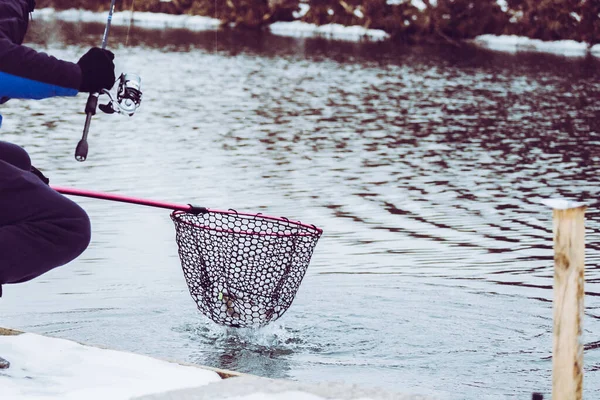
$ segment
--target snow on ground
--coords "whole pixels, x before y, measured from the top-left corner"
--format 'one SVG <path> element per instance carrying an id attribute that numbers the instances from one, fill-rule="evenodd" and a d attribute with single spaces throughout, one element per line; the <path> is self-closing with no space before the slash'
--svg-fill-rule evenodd
<path id="1" fill-rule="evenodd" d="M 135 354 L 87 346 L 67 340 L 47 337 L 29 333 L 13 336 L 0 336 L 0 355 L 11 363 L 11 368 L 0 371 L 0 399 L 29 400 L 47 399 L 76 400 L 84 399 L 89 400 L 118 400 L 160 392 L 204 385 L 222 380 L 217 373 L 196 367 L 182 365 Z"/>
<path id="2" fill-rule="evenodd" d="M 11 362 L 10 368 L 0 371 L 0 400 L 182 400 L 186 399 L 207 400 L 358 400 L 433 400 L 433 397 L 411 394 L 394 393 L 375 388 L 362 388 L 358 386 L 332 382 L 309 384 L 288 380 L 273 379 L 243 374 L 229 379 L 221 379 L 216 372 L 199 367 L 182 365 L 136 354 L 84 345 L 68 340 L 28 333 L 18 335 L 0 336 L 0 355 Z"/>
<path id="3" fill-rule="evenodd" d="M 288 380 L 278 380 L 248 375 L 222 380 L 221 382 L 205 385 L 199 388 L 185 389 L 139 397 L 134 400 L 258 400 L 434 400 L 434 397 L 417 394 L 390 392 L 375 388 L 364 388 L 354 385 L 332 382 L 323 382 L 310 384 Z"/>

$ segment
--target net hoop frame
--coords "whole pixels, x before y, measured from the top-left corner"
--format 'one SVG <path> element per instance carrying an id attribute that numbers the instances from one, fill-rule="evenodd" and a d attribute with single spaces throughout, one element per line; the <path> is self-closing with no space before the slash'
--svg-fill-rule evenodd
<path id="1" fill-rule="evenodd" d="M 199 310 L 216 324 L 239 328 L 263 326 L 279 318 L 288 310 L 305 275 L 315 247 L 323 232 L 319 227 L 297 221 L 255 213 L 245 213 L 234 210 L 217 210 L 190 206 L 191 211 L 175 210 L 170 215 L 175 224 L 181 264 L 189 291 Z"/>
<path id="2" fill-rule="evenodd" d="M 225 229 L 212 228 L 209 226 L 195 224 L 187 221 L 177 220 L 180 222 L 195 228 L 208 230 L 225 233 L 241 234 L 263 236 L 279 236 L 283 237 L 294 236 L 298 237 L 307 236 L 322 236 L 323 230 L 313 225 L 291 220 L 284 217 L 278 217 L 270 216 L 259 213 L 251 213 L 239 212 L 235 210 L 225 210 L 205 209 L 200 213 L 205 214 L 215 214 L 236 215 L 244 217 L 264 219 L 279 222 L 283 222 L 293 226 L 298 226 L 308 231 L 309 232 L 295 233 L 273 233 L 250 231 L 229 230 Z M 176 210 L 171 213 L 171 216 L 175 218 L 181 214 L 190 214 L 189 211 Z"/>

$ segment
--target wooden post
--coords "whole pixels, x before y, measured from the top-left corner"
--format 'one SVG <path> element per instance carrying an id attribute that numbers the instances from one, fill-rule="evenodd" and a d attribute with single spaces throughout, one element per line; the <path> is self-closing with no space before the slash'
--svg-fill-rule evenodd
<path id="1" fill-rule="evenodd" d="M 553 333 L 553 377 L 552 398 L 562 400 L 581 400 L 583 385 L 583 346 L 581 342 L 582 324 L 584 312 L 584 268 L 585 238 L 584 215 L 587 207 L 585 203 L 577 203 L 564 200 L 548 200 L 543 203 L 553 208 L 554 274 L 554 293 L 553 310 L 554 314 Z"/>

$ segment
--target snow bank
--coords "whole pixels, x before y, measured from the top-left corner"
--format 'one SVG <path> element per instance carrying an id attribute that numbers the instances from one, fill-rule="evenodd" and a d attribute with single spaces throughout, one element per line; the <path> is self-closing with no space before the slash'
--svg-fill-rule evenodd
<path id="1" fill-rule="evenodd" d="M 284 36 L 305 37 L 325 37 L 346 40 L 359 40 L 363 39 L 374 40 L 380 40 L 387 39 L 389 36 L 384 30 L 367 29 L 360 26 L 345 26 L 337 24 L 329 24 L 320 26 L 299 21 L 291 22 L 277 22 L 270 25 L 270 31 L 275 34 Z"/>
<path id="2" fill-rule="evenodd" d="M 133 20 L 131 11 L 113 12 L 112 25 L 128 26 L 131 20 L 133 25 L 151 28 L 180 28 L 197 31 L 213 29 L 218 28 L 222 24 L 220 20 L 213 18 L 200 16 L 182 15 L 175 15 L 162 13 L 140 12 L 133 12 Z M 56 20 L 76 22 L 93 22 L 106 23 L 109 12 L 95 12 L 84 10 L 73 9 L 61 11 L 57 11 L 51 8 L 46 8 L 34 11 L 33 18 L 44 20 Z"/>
<path id="3" fill-rule="evenodd" d="M 0 371 L 0 398 L 8 399 L 31 400 L 35 399 L 88 400 L 116 400 L 179 389 L 204 385 L 222 380 L 217 373 L 197 367 L 182 365 L 135 354 L 87 346 L 66 340 L 26 333 L 14 336 L 0 336 L 0 355 L 11 362 L 11 368 Z"/>
<path id="4" fill-rule="evenodd" d="M 511 52 L 518 52 L 522 51 L 551 53 L 568 56 L 583 56 L 586 54 L 588 45 L 585 43 L 577 42 L 569 40 L 548 42 L 524 37 L 504 35 L 500 36 L 492 35 L 481 35 L 473 40 L 473 43 L 488 49 Z M 592 54 L 600 56 L 600 45 L 596 45 L 591 48 Z"/>
<path id="5" fill-rule="evenodd" d="M 375 388 L 362 388 L 356 385 L 351 385 L 333 382 L 324 382 L 313 384 L 284 380 L 277 380 L 254 376 L 242 376 L 203 386 L 199 388 L 186 389 L 139 397 L 134 400 L 240 400 L 384 400 L 432 400 L 436 398 L 417 394 L 407 394 L 390 392 Z"/>
<path id="6" fill-rule="evenodd" d="M 334 382 L 325 382 L 310 384 L 288 380 L 273 379 L 243 374 L 237 377 L 222 380 L 215 372 L 198 367 L 181 365 L 136 354 L 87 346 L 71 341 L 28 333 L 12 336 L 2 336 L 0 327 L 0 354 L 11 362 L 11 368 L 0 371 L 0 399 L 21 400 L 179 400 L 189 399 L 204 400 L 346 400 L 433 400 L 434 397 L 412 394 L 395 393 L 375 388 L 366 388 Z"/>
<path id="7" fill-rule="evenodd" d="M 564 210 L 586 206 L 590 204 L 583 202 L 577 202 L 567 199 L 553 198 L 551 199 L 545 199 L 541 200 L 541 203 L 551 208 L 558 210 Z"/>

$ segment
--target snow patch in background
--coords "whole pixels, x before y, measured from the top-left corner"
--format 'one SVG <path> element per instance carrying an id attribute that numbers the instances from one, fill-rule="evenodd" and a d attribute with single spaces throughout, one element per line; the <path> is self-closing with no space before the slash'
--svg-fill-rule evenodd
<path id="1" fill-rule="evenodd" d="M 413 6 L 420 10 L 425 10 L 427 7 L 423 1 L 419 0 L 412 0 L 411 3 Z M 435 1 L 432 1 L 431 4 L 435 4 Z"/>
<path id="2" fill-rule="evenodd" d="M 87 346 L 64 339 L 52 338 L 29 333 L 14 336 L 0 336 L 0 354 L 12 364 L 8 370 L 0 370 L 0 394 L 2 399 L 31 400 L 35 399 L 88 400 L 113 400 L 128 399 L 135 396 L 205 385 L 222 380 L 217 373 L 197 367 L 182 365 L 135 354 Z"/>
<path id="3" fill-rule="evenodd" d="M 334 39 L 358 41 L 362 39 L 377 40 L 383 40 L 388 38 L 389 36 L 385 31 L 381 30 L 367 29 L 360 26 L 346 26 L 338 24 L 331 24 L 319 26 L 299 21 L 291 22 L 277 22 L 270 25 L 270 31 L 274 34 L 283 36 L 304 37 L 325 37 Z"/>
<path id="4" fill-rule="evenodd" d="M 300 3 L 299 6 L 300 10 L 298 11 L 293 12 L 293 17 L 297 19 L 299 19 L 301 18 L 309 12 L 310 7 L 309 5 L 304 3 Z"/>
<path id="5" fill-rule="evenodd" d="M 366 40 L 380 41 L 390 37 L 384 30 L 367 29 L 361 26 L 345 26 L 337 24 L 329 24 L 320 26 L 299 21 L 277 22 L 269 26 L 271 32 L 277 35 L 299 37 L 324 37 L 332 39 L 355 41 Z M 587 51 L 587 44 L 568 40 L 562 41 L 546 42 L 539 40 L 516 36 L 481 35 L 470 41 L 475 45 L 493 50 L 509 52 L 544 52 L 567 56 L 584 56 Z M 208 17 L 144 12 L 133 12 L 133 25 L 151 28 L 178 28 L 198 31 L 203 30 L 218 29 L 221 24 L 220 20 Z M 50 8 L 35 10 L 34 17 L 44 20 L 56 20 L 106 23 L 108 12 L 99 13 L 83 10 L 74 10 L 56 11 Z M 128 26 L 130 22 L 131 11 L 114 12 L 112 21 L 114 25 Z M 300 3 L 300 11 L 295 13 L 295 17 L 300 18 L 308 12 L 308 5 Z M 590 50 L 593 55 L 600 57 L 600 45 L 595 45 Z M 420 7 L 420 0 L 413 0 L 411 4 Z M 402 0 L 387 0 L 391 2 Z"/>
<path id="6" fill-rule="evenodd" d="M 503 12 L 506 12 L 508 9 L 508 5 L 506 0 L 498 0 L 497 3 L 499 5 Z"/>
<path id="7" fill-rule="evenodd" d="M 567 56 L 585 56 L 588 50 L 588 44 L 569 40 L 548 42 L 524 37 L 504 35 L 499 36 L 493 35 L 481 35 L 471 41 L 475 44 L 488 49 L 509 52 L 539 52 L 550 53 Z M 591 53 L 600 57 L 600 45 L 596 45 L 591 48 Z"/>
<path id="8" fill-rule="evenodd" d="M 411 1 L 403 0 L 388 0 L 385 2 L 389 5 L 399 5 L 405 3 L 409 3 L 413 6 L 420 10 L 425 10 L 427 7 L 425 3 L 421 0 L 409 0 Z M 438 5 L 436 0 L 430 0 L 430 5 L 434 6 Z"/>
<path id="9" fill-rule="evenodd" d="M 182 28 L 192 30 L 206 30 L 218 28 L 222 23 L 219 19 L 201 16 L 181 15 L 175 15 L 162 13 L 140 12 L 134 12 L 132 17 L 131 11 L 113 12 L 112 24 L 120 26 L 128 26 L 132 20 L 132 25 L 153 28 Z M 84 10 L 73 9 L 61 11 L 57 11 L 51 8 L 43 8 L 45 9 L 36 10 L 33 15 L 34 20 L 37 18 L 44 20 L 58 20 L 74 22 L 93 22 L 106 23 L 108 16 L 108 12 L 95 12 Z"/>

